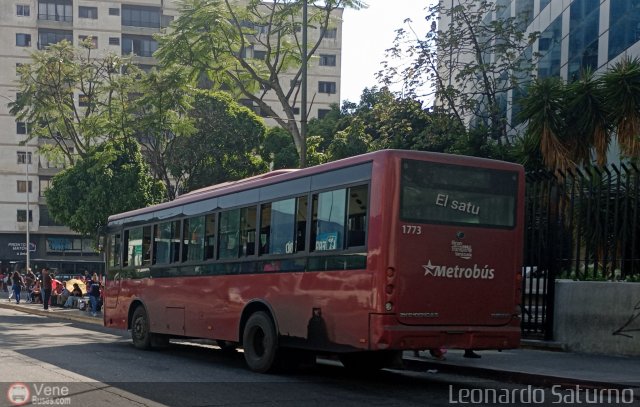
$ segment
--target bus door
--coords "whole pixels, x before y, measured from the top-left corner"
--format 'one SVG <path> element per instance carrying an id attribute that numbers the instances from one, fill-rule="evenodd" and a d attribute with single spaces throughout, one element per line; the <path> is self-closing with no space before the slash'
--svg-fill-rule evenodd
<path id="1" fill-rule="evenodd" d="M 104 302 L 105 308 L 116 308 L 118 303 L 118 299 L 120 295 L 122 281 L 121 262 L 121 244 L 120 233 L 108 235 L 107 247 L 106 276 L 104 290 Z"/>
<path id="2" fill-rule="evenodd" d="M 517 222 L 521 214 L 517 211 L 521 203 L 519 183 L 523 175 L 516 168 L 510 171 L 452 165 L 414 160 L 402 160 L 399 221 L 394 234 L 397 238 L 391 244 L 395 254 L 397 274 L 395 285 L 397 291 L 396 310 L 400 322 L 409 325 L 474 325 L 497 326 L 508 324 L 517 312 L 517 274 L 521 268 L 522 245 L 522 228 Z"/>

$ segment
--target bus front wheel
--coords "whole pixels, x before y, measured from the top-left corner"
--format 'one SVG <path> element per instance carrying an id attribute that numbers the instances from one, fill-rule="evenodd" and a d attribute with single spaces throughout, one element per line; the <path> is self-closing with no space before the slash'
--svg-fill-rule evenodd
<path id="1" fill-rule="evenodd" d="M 151 342 L 149 328 L 149 320 L 146 311 L 143 306 L 138 306 L 134 311 L 131 324 L 131 334 L 133 343 L 136 348 L 144 350 L 148 350 L 151 346 Z"/>
<path id="2" fill-rule="evenodd" d="M 150 333 L 150 328 L 149 319 L 146 311 L 143 306 L 138 306 L 135 310 L 132 317 L 131 330 L 132 339 L 134 346 L 138 349 L 147 350 L 153 348 L 163 348 L 169 346 L 169 336 Z"/>
<path id="3" fill-rule="evenodd" d="M 249 368 L 253 371 L 261 373 L 267 372 L 274 366 L 278 345 L 277 335 L 274 324 L 269 315 L 262 311 L 260 311 L 251 315 L 246 323 L 243 335 L 243 347 L 245 360 Z"/>

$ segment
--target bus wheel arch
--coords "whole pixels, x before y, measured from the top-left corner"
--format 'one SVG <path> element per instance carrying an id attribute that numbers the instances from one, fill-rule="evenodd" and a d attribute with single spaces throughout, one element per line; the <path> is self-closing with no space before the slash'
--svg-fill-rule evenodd
<path id="1" fill-rule="evenodd" d="M 262 306 L 252 306 L 250 311 L 243 313 L 241 328 L 242 342 L 245 360 L 249 368 L 253 371 L 261 373 L 267 372 L 277 367 L 278 341 L 279 336 L 275 321 L 269 309 L 266 305 L 262 304 Z"/>
<path id="2" fill-rule="evenodd" d="M 169 344 L 169 336 L 165 335 L 152 333 L 150 329 L 150 320 L 145 306 L 139 301 L 135 301 L 130 308 L 129 313 L 129 327 L 131 330 L 132 341 L 134 346 L 138 349 L 144 350 L 166 348 Z"/>

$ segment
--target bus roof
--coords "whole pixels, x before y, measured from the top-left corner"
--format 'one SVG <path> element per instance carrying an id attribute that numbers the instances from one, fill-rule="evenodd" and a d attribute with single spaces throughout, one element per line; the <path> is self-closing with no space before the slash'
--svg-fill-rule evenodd
<path id="1" fill-rule="evenodd" d="M 514 169 L 521 166 L 517 164 L 483 158 L 421 151 L 387 149 L 364 154 L 343 159 L 302 169 L 292 169 L 278 170 L 240 180 L 221 183 L 195 190 L 180 196 L 173 200 L 155 205 L 112 215 L 108 219 L 109 223 L 127 218 L 136 218 L 142 215 L 205 200 L 259 187 L 278 183 L 299 178 L 373 161 L 384 161 L 393 156 L 401 156 L 405 158 L 428 159 L 436 162 L 474 166 L 509 169 Z"/>

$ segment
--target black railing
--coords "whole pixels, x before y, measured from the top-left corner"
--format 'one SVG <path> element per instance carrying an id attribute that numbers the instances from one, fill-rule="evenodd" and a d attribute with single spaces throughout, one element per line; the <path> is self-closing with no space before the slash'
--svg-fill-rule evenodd
<path id="1" fill-rule="evenodd" d="M 527 173 L 526 222 L 523 280 L 523 335 L 531 337 L 539 336 L 548 339 L 552 338 L 554 281 L 558 278 L 581 280 L 622 281 L 640 281 L 640 172 L 635 164 L 619 164 L 606 167 L 593 167 L 551 172 Z"/>

